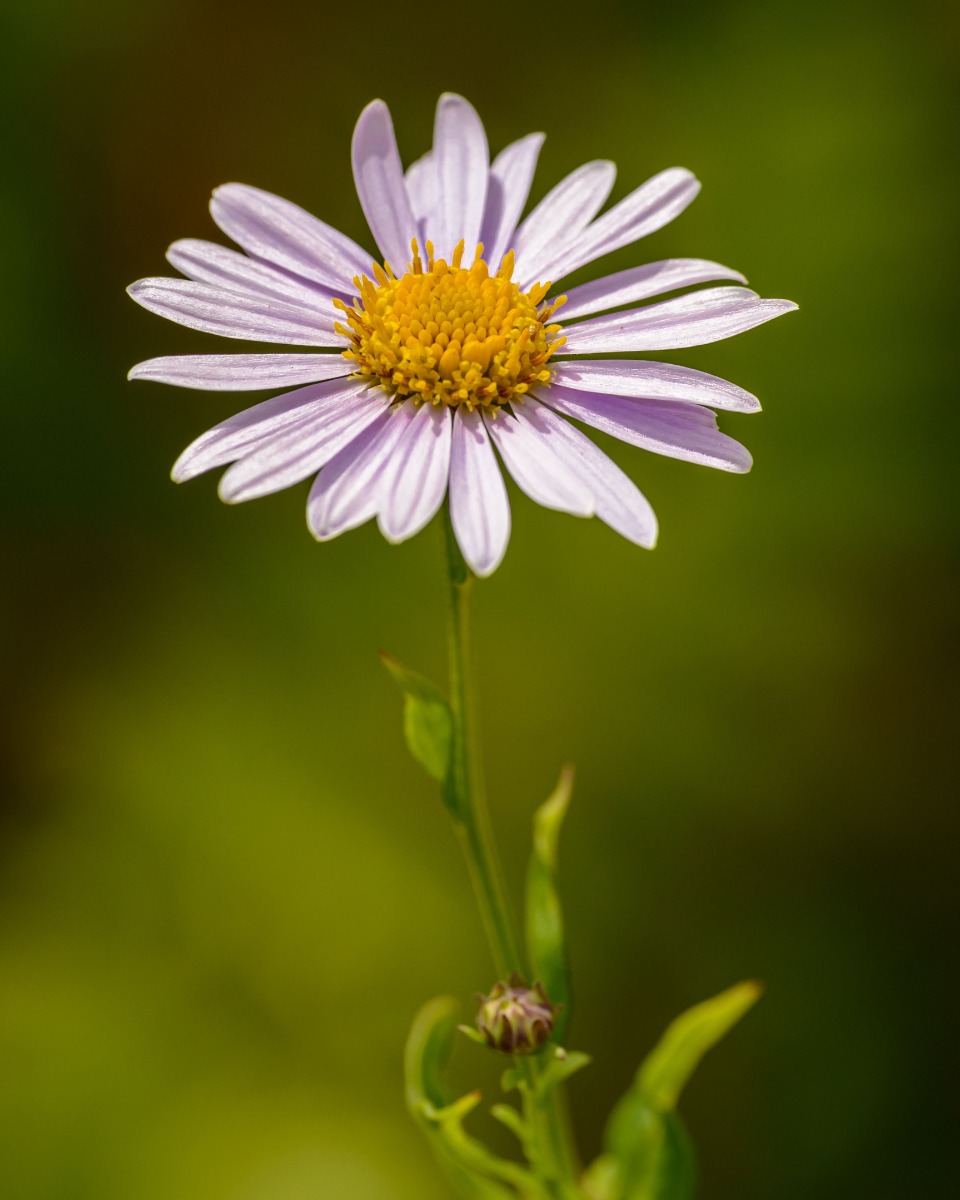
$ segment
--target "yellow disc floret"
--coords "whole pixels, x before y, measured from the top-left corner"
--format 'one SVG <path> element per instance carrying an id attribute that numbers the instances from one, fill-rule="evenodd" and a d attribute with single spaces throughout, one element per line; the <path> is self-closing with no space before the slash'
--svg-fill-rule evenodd
<path id="1" fill-rule="evenodd" d="M 496 409 L 510 402 L 520 400 L 531 387 L 551 381 L 550 357 L 564 344 L 559 325 L 547 323 L 565 297 L 547 306 L 543 303 L 551 284 L 537 284 L 524 293 L 510 278 L 515 263 L 512 251 L 505 256 L 497 275 L 491 275 L 478 245 L 474 264 L 468 268 L 461 266 L 465 243 L 459 242 L 450 263 L 434 259 L 432 246 L 428 241 L 426 270 L 414 239 L 410 270 L 398 279 L 389 266 L 373 265 L 374 279 L 356 278 L 358 295 L 351 305 L 335 300 L 345 319 L 335 328 L 351 342 L 344 354 L 356 364 L 355 374 L 381 384 L 398 402 L 411 397 L 415 402 Z"/>

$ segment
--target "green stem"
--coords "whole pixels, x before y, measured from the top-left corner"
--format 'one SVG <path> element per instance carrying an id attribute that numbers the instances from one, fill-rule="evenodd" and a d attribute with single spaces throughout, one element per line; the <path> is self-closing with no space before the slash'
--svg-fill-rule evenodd
<path id="1" fill-rule="evenodd" d="M 506 979 L 514 972 L 523 973 L 524 964 L 493 838 L 481 768 L 473 748 L 477 741 L 470 639 L 470 597 L 473 581 L 460 555 L 447 514 L 446 529 L 450 595 L 449 639 L 450 700 L 454 719 L 453 777 L 457 830 L 465 855 L 498 974 Z"/>
<path id="2" fill-rule="evenodd" d="M 449 653 L 450 699 L 454 722 L 452 785 L 456 830 L 463 849 L 497 972 L 506 981 L 514 971 L 526 977 L 525 964 L 498 859 L 479 760 L 470 639 L 470 598 L 473 580 L 456 544 L 448 509 L 444 509 L 449 585 Z M 552 1194 L 563 1200 L 578 1200 L 581 1194 L 575 1183 L 575 1159 L 558 1089 L 553 1089 L 542 1103 L 538 1093 L 539 1065 L 535 1058 L 518 1058 L 525 1080 L 527 1115 Z"/>

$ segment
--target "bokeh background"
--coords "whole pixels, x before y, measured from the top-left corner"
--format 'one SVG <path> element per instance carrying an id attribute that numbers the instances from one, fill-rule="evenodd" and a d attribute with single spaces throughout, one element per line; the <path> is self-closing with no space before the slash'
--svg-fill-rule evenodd
<path id="1" fill-rule="evenodd" d="M 686 164 L 705 182 L 701 199 L 678 221 L 608 264 L 693 254 L 739 266 L 761 293 L 797 299 L 801 312 L 735 340 L 670 357 L 736 380 L 763 398 L 764 415 L 721 419 L 757 459 L 750 477 L 729 477 L 603 442 L 650 496 L 661 518 L 660 548 L 644 554 L 604 528 L 515 501 L 513 543 L 503 567 L 476 592 L 487 776 L 512 886 L 519 892 L 531 814 L 566 759 L 580 772 L 561 862 L 578 999 L 571 1041 L 596 1059 L 571 1089 L 585 1152 L 596 1152 L 604 1115 L 665 1023 L 680 1009 L 747 975 L 767 982 L 763 1004 L 704 1065 L 684 1100 L 711 1200 L 955 1195 L 954 1094 L 956 879 L 956 275 L 958 18 L 948 4 L 736 3 L 655 5 L 622 0 L 445 8 L 208 0 L 5 0 L 2 17 L 3 439 L 0 628 L 4 699 L 0 868 L 0 1136 L 4 1195 L 14 1200 L 447 1200 L 450 1194 L 402 1107 L 400 1048 L 418 1004 L 441 991 L 468 997 L 493 981 L 456 846 L 431 784 L 404 753 L 397 695 L 375 656 L 381 646 L 436 677 L 444 673 L 442 563 L 438 528 L 392 549 L 370 527 L 320 548 L 303 526 L 304 487 L 237 509 L 218 503 L 212 478 L 174 489 L 168 467 L 188 440 L 238 407 L 234 398 L 124 382 L 128 365 L 156 354 L 232 348 L 145 314 L 122 294 L 131 279 L 165 272 L 164 247 L 178 236 L 220 237 L 205 211 L 210 188 L 233 178 L 281 193 L 366 242 L 349 172 L 349 137 L 359 109 L 376 94 L 391 103 L 405 158 L 427 148 L 437 93 L 458 89 L 482 111 L 494 149 L 535 128 L 548 132 L 534 197 L 588 157 L 618 161 L 617 198 L 662 167 Z M 497 1092 L 491 1064 L 465 1043 L 453 1063 L 458 1083 Z"/>

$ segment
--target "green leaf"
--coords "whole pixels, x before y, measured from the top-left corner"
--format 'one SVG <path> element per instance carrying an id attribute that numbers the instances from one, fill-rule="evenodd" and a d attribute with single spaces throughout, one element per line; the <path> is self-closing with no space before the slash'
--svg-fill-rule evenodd
<path id="1" fill-rule="evenodd" d="M 601 1162 L 606 1166 L 607 1195 L 616 1200 L 694 1200 L 696 1180 L 695 1158 L 692 1144 L 677 1113 L 656 1111 L 642 1095 L 631 1093 L 617 1107 L 607 1137 L 607 1152 L 590 1171 L 595 1171 Z"/>
<path id="2" fill-rule="evenodd" d="M 404 731 L 407 744 L 412 755 L 434 779 L 442 783 L 448 778 L 453 742 L 453 719 L 450 706 L 440 690 L 426 678 L 406 668 L 390 655 L 381 651 L 381 658 L 386 668 L 404 692 Z"/>
<path id="3" fill-rule="evenodd" d="M 490 1107 L 490 1114 L 515 1135 L 522 1145 L 526 1146 L 530 1139 L 529 1128 L 521 1113 L 511 1105 L 505 1104 L 497 1104 Z"/>
<path id="4" fill-rule="evenodd" d="M 588 1195 L 599 1200 L 693 1200 L 695 1189 L 695 1154 L 685 1127 L 674 1110 L 682 1090 L 705 1053 L 722 1038 L 759 998 L 761 988 L 754 982 L 744 982 L 685 1012 L 670 1025 L 656 1046 L 641 1066 L 632 1086 L 613 1111 L 605 1135 L 605 1152 L 591 1167 L 586 1176 Z"/>
<path id="5" fill-rule="evenodd" d="M 441 997 L 425 1005 L 417 1015 L 407 1041 L 405 1056 L 405 1089 L 408 1109 L 424 1131 L 438 1160 L 465 1200 L 516 1200 L 517 1195 L 545 1200 L 537 1182 L 528 1170 L 518 1164 L 497 1157 L 463 1128 L 463 1120 L 480 1102 L 480 1092 L 473 1092 L 450 1104 L 444 1077 L 455 1031 L 458 1006 L 453 998 Z"/>
<path id="6" fill-rule="evenodd" d="M 503 1183 L 514 1187 L 524 1197 L 548 1198 L 541 1185 L 529 1169 L 519 1164 L 496 1156 L 481 1142 L 463 1128 L 463 1119 L 480 1101 L 480 1093 L 473 1093 L 435 1115 L 435 1121 L 444 1149 L 448 1151 L 462 1172 L 472 1176 L 475 1182 L 491 1188 Z M 501 1195 L 503 1191 L 497 1190 L 494 1194 Z"/>
<path id="7" fill-rule="evenodd" d="M 459 1004 L 455 998 L 447 996 L 437 998 L 423 1006 L 418 1013 L 408 1036 L 405 1051 L 405 1090 L 408 1109 L 415 1114 L 424 1105 L 437 1109 L 445 1107 L 451 1100 L 443 1077 L 449 1058 L 458 1016 Z"/>
<path id="8" fill-rule="evenodd" d="M 651 1200 L 695 1200 L 697 1181 L 696 1156 L 689 1133 L 678 1114 L 672 1112 L 662 1115 L 665 1131 L 655 1189 L 650 1194 Z"/>
<path id="9" fill-rule="evenodd" d="M 620 1189 L 620 1165 L 614 1157 L 608 1154 L 602 1154 L 595 1159 L 584 1172 L 581 1178 L 581 1185 L 587 1200 L 622 1200 L 622 1193 Z"/>
<path id="10" fill-rule="evenodd" d="M 760 997 L 763 988 L 755 981 L 745 981 L 686 1011 L 670 1025 L 657 1045 L 641 1066 L 637 1079 L 637 1087 L 657 1110 L 663 1111 L 674 1108 L 683 1088 L 706 1052 L 712 1047 L 738 1022 Z"/>
<path id="11" fill-rule="evenodd" d="M 567 1052 L 558 1048 L 548 1061 L 537 1083 L 537 1094 L 542 1099 L 551 1091 L 569 1078 L 592 1062 L 591 1057 L 584 1053 L 575 1051 Z"/>
<path id="12" fill-rule="evenodd" d="M 516 1066 L 512 1066 L 505 1069 L 501 1076 L 501 1089 L 505 1092 L 509 1092 L 516 1089 L 520 1089 L 523 1085 L 525 1080 L 525 1073 L 522 1067 Z"/>
<path id="13" fill-rule="evenodd" d="M 534 815 L 533 830 L 533 848 L 528 867 L 526 890 L 526 940 L 533 980 L 541 983 L 553 1003 L 562 1007 L 556 1018 L 554 1036 L 557 1041 L 562 1041 L 570 1013 L 570 991 L 562 912 L 555 881 L 557 865 L 557 846 L 560 829 L 571 798 L 574 776 L 573 767 L 566 766 L 553 793 Z"/>

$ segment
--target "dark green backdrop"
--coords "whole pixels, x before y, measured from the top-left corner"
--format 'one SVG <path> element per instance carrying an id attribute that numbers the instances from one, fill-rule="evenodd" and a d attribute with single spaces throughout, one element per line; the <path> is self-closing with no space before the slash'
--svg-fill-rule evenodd
<path id="1" fill-rule="evenodd" d="M 597 1061 L 571 1088 L 587 1151 L 640 1055 L 675 1011 L 747 975 L 767 981 L 763 1004 L 705 1064 L 684 1104 L 701 1151 L 706 1200 L 897 1200 L 954 1194 L 949 1046 L 957 1023 L 947 964 L 955 953 L 956 275 L 958 21 L 947 5 L 574 3 L 436 7 L 202 0 L 7 0 L 3 13 L 2 124 L 3 568 L 0 626 L 4 701 L 0 873 L 0 1136 L 4 1195 L 21 1200 L 445 1200 L 449 1194 L 401 1107 L 400 1046 L 419 1002 L 443 990 L 467 996 L 493 982 L 457 850 L 433 791 L 402 748 L 398 698 L 375 657 L 381 646 L 433 675 L 442 673 L 442 554 L 437 528 L 396 549 L 368 528 L 320 548 L 303 525 L 304 487 L 234 510 L 220 505 L 210 478 L 176 489 L 167 470 L 187 440 L 237 407 L 235 399 L 124 382 L 127 366 L 155 354 L 217 349 L 215 341 L 148 316 L 122 294 L 128 281 L 164 271 L 163 250 L 176 236 L 218 236 L 205 210 L 211 187 L 234 178 L 284 194 L 366 241 L 348 167 L 355 115 L 373 95 L 390 102 L 407 158 L 427 147 L 436 94 L 457 89 L 477 104 L 496 147 L 535 128 L 549 133 L 535 194 L 589 157 L 619 162 L 617 197 L 667 165 L 694 168 L 705 190 L 683 218 L 611 264 L 689 254 L 736 265 L 763 294 L 797 299 L 801 312 L 736 340 L 673 357 L 728 377 L 761 395 L 765 413 L 721 422 L 755 452 L 754 473 L 734 478 L 608 444 L 660 513 L 661 547 L 644 554 L 600 526 L 540 510 L 514 494 L 514 538 L 504 566 L 477 590 L 484 734 L 495 817 L 518 890 L 530 815 L 568 758 L 580 772 L 561 862 L 579 999 L 571 1040 Z M 463 1088 L 495 1076 L 466 1043 L 454 1064 Z"/>

